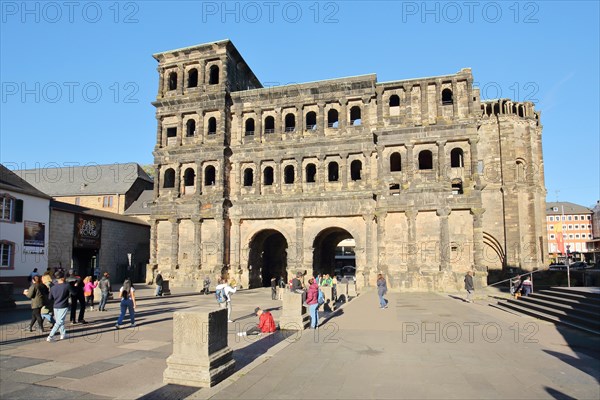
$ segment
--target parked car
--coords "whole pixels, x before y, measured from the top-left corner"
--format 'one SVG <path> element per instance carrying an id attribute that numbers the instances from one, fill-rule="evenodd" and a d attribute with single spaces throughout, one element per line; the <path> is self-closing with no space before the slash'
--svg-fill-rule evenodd
<path id="1" fill-rule="evenodd" d="M 565 264 L 559 263 L 550 264 L 548 270 L 553 271 L 566 271 L 567 267 Z"/>
<path id="2" fill-rule="evenodd" d="M 587 264 L 587 263 L 583 261 L 579 261 L 579 262 L 572 263 L 570 266 L 570 269 L 577 270 L 578 270 L 590 268 L 592 267 Z"/>

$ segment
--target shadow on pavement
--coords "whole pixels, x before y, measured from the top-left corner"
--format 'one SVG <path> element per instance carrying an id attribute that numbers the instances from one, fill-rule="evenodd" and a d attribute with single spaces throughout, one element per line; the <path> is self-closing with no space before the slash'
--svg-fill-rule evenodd
<path id="1" fill-rule="evenodd" d="M 553 398 L 555 399 L 566 400 L 575 400 L 575 398 L 567 395 L 566 394 L 555 389 L 549 387 L 545 387 L 546 392 Z"/>

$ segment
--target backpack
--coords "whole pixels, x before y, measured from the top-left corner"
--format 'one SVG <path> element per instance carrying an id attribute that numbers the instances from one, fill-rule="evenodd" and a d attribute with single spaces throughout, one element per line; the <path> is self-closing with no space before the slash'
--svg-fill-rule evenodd
<path id="1" fill-rule="evenodd" d="M 225 293 L 223 288 L 221 288 L 216 290 L 215 295 L 216 299 L 218 303 L 222 303 L 226 302 L 226 298 Z"/>
<path id="2" fill-rule="evenodd" d="M 320 290 L 318 290 L 318 304 L 320 305 L 324 304 L 325 300 L 325 298 L 324 293 Z"/>

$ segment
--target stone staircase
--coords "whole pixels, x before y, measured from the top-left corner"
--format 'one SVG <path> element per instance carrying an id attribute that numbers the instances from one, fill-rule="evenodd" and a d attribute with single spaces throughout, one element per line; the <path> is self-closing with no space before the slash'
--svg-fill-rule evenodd
<path id="1" fill-rule="evenodd" d="M 491 306 L 510 312 L 524 314 L 548 321 L 565 325 L 595 334 L 600 336 L 600 290 L 596 288 L 577 288 L 553 287 L 551 288 L 537 291 L 528 297 L 522 297 L 518 300 L 513 298 L 499 301 Z"/>

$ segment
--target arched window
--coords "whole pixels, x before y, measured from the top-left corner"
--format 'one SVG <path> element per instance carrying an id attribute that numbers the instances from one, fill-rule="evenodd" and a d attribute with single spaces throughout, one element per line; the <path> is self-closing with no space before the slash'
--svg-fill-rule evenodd
<path id="1" fill-rule="evenodd" d="M 338 128 L 339 124 L 339 115 L 337 110 L 332 108 L 328 112 L 328 119 L 327 123 L 329 128 Z"/>
<path id="2" fill-rule="evenodd" d="M 170 168 L 166 169 L 168 170 L 165 170 L 163 182 L 163 188 L 174 188 L 175 184 L 175 173 L 174 169 Z"/>
<path id="3" fill-rule="evenodd" d="M 361 180 L 362 165 L 361 161 L 357 160 L 355 160 L 351 162 L 351 178 L 354 182 L 355 181 Z"/>
<path id="4" fill-rule="evenodd" d="M 198 70 L 195 68 L 191 69 L 190 69 L 188 73 L 188 88 L 193 88 L 198 86 Z"/>
<path id="5" fill-rule="evenodd" d="M 458 178 L 454 179 L 452 179 L 451 184 L 452 194 L 463 194 L 463 187 L 462 180 Z"/>
<path id="6" fill-rule="evenodd" d="M 453 104 L 453 95 L 452 90 L 451 90 L 447 88 L 442 91 L 442 105 L 449 105 Z"/>
<path id="7" fill-rule="evenodd" d="M 285 117 L 285 132 L 293 132 L 295 129 L 295 115 L 291 113 L 287 113 Z"/>
<path id="8" fill-rule="evenodd" d="M 500 107 L 499 103 L 495 103 L 493 107 L 494 116 L 495 115 L 501 114 L 500 113 Z"/>
<path id="9" fill-rule="evenodd" d="M 216 134 L 217 128 L 217 122 L 215 117 L 210 117 L 208 123 L 208 134 L 211 135 Z"/>
<path id="10" fill-rule="evenodd" d="M 518 108 L 518 116 L 520 117 L 524 117 L 524 109 L 523 105 L 519 105 Z"/>
<path id="11" fill-rule="evenodd" d="M 216 171 L 214 166 L 209 165 L 205 168 L 204 179 L 204 185 L 207 186 L 211 186 L 215 185 L 216 177 Z"/>
<path id="12" fill-rule="evenodd" d="M 525 176 L 525 164 L 523 160 L 520 159 L 516 161 L 516 181 L 519 182 L 524 182 L 526 181 Z"/>
<path id="13" fill-rule="evenodd" d="M 337 182 L 339 179 L 339 166 L 337 162 L 330 162 L 328 165 L 328 181 L 331 182 Z"/>
<path id="14" fill-rule="evenodd" d="M 451 167 L 456 168 L 460 168 L 464 167 L 464 161 L 463 150 L 459 148 L 454 148 L 451 152 L 450 157 L 451 155 Z"/>
<path id="15" fill-rule="evenodd" d="M 247 187 L 253 185 L 253 172 L 252 168 L 246 168 L 244 171 L 243 181 L 243 185 Z"/>
<path id="16" fill-rule="evenodd" d="M 284 183 L 287 184 L 293 184 L 295 179 L 295 173 L 294 166 L 290 165 L 289 165 L 285 167 L 284 172 Z"/>
<path id="17" fill-rule="evenodd" d="M 184 186 L 194 186 L 195 184 L 195 172 L 193 168 L 187 168 L 184 173 Z"/>
<path id="18" fill-rule="evenodd" d="M 254 135 L 255 127 L 255 123 L 253 118 L 249 118 L 246 120 L 245 127 L 245 134 L 246 136 L 250 136 Z"/>
<path id="19" fill-rule="evenodd" d="M 389 106 L 392 107 L 398 107 L 400 104 L 400 99 L 398 95 L 391 95 L 389 99 Z"/>
<path id="20" fill-rule="evenodd" d="M 275 121 L 273 116 L 267 116 L 265 119 L 264 132 L 265 134 L 269 134 L 274 133 L 275 129 Z"/>
<path id="21" fill-rule="evenodd" d="M 400 153 L 396 152 L 395 152 L 391 154 L 390 159 L 390 172 L 395 172 L 400 171 L 402 170 L 401 165 L 401 157 Z"/>
<path id="22" fill-rule="evenodd" d="M 418 162 L 419 160 L 419 170 L 429 170 L 433 169 L 432 152 L 428 150 L 424 150 L 419 153 Z"/>
<path id="23" fill-rule="evenodd" d="M 308 183 L 312 183 L 316 182 L 316 165 L 311 163 L 306 165 L 306 182 Z"/>
<path id="24" fill-rule="evenodd" d="M 317 118 L 316 113 L 311 111 L 306 114 L 306 130 L 316 130 L 317 128 Z"/>
<path id="25" fill-rule="evenodd" d="M 265 168 L 263 172 L 263 181 L 265 186 L 269 186 L 273 184 L 274 178 L 274 172 L 272 167 L 269 166 Z"/>
<path id="26" fill-rule="evenodd" d="M 186 123 L 186 135 L 187 137 L 191 137 L 195 135 L 196 125 L 195 120 L 193 119 L 189 119 Z"/>
<path id="27" fill-rule="evenodd" d="M 177 73 L 175 72 L 171 72 L 169 75 L 168 84 L 169 90 L 176 90 L 177 88 Z"/>
<path id="28" fill-rule="evenodd" d="M 353 106 L 350 110 L 350 121 L 351 125 L 356 126 L 361 125 L 362 122 L 361 117 L 361 108 L 358 106 Z"/>
<path id="29" fill-rule="evenodd" d="M 213 65 L 210 67 L 209 78 L 209 83 L 210 85 L 214 85 L 219 83 L 219 68 L 217 65 Z"/>

